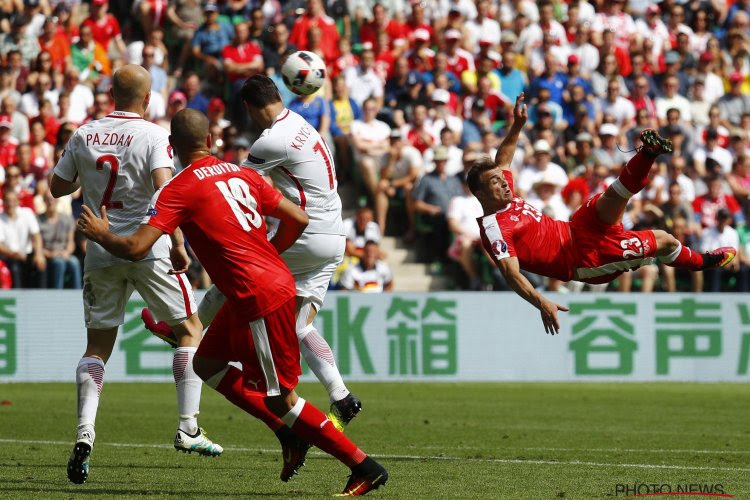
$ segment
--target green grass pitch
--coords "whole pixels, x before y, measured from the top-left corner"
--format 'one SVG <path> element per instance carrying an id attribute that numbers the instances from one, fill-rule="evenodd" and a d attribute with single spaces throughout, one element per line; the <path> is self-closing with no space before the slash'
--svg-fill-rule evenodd
<path id="1" fill-rule="evenodd" d="M 618 483 L 700 484 L 719 485 L 737 499 L 750 499 L 750 384 L 543 384 L 439 383 L 351 384 L 352 389 L 363 399 L 364 410 L 346 431 L 350 437 L 391 471 L 389 483 L 369 496 L 386 499 L 589 499 L 625 498 L 615 490 Z M 312 451 L 300 475 L 287 484 L 277 480 L 281 465 L 277 441 L 268 430 L 205 386 L 200 421 L 210 436 L 226 448 L 224 456 L 212 459 L 178 453 L 171 447 L 176 421 L 176 405 L 173 384 L 104 384 L 88 484 L 80 486 L 68 483 L 65 468 L 75 431 L 75 387 L 71 384 L 0 384 L 0 477 L 0 499 L 162 498 L 166 499 L 249 498 L 328 498 L 343 488 L 349 470 L 321 452 Z M 301 384 L 299 393 L 318 405 L 326 403 L 319 384 Z M 647 498 L 702 498 L 695 496 Z"/>

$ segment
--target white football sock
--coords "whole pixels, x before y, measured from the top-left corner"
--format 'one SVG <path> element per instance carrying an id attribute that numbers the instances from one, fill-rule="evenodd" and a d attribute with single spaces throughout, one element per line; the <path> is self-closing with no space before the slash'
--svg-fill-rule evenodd
<path id="1" fill-rule="evenodd" d="M 227 299 L 218 288 L 213 284 L 206 293 L 198 306 L 198 316 L 205 330 L 211 323 Z"/>
<path id="2" fill-rule="evenodd" d="M 326 389 L 329 394 L 330 401 L 334 402 L 342 399 L 348 395 L 349 391 L 346 387 L 336 365 L 333 353 L 329 345 L 311 323 L 303 328 L 297 330 L 297 334 L 301 352 L 306 362 Z"/>
<path id="3" fill-rule="evenodd" d="M 193 359 L 198 347 L 177 347 L 174 354 L 173 361 L 173 373 L 177 391 L 177 396 L 179 419 L 178 427 L 183 431 L 189 434 L 193 435 L 198 431 L 197 416 L 199 412 L 199 408 L 202 384 L 202 380 L 198 377 L 193 368 Z"/>
<path id="4" fill-rule="evenodd" d="M 91 426 L 92 430 L 95 423 L 97 410 L 105 373 L 105 366 L 101 359 L 93 357 L 83 357 L 79 362 L 76 371 L 77 397 L 78 405 L 78 427 Z"/>

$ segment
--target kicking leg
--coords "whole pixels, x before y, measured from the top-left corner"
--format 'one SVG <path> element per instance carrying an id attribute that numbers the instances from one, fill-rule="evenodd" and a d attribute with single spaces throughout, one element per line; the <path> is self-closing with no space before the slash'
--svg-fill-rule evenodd
<path id="1" fill-rule="evenodd" d="M 661 138 L 653 129 L 647 129 L 641 132 L 640 139 L 643 145 L 639 152 L 628 161 L 618 177 L 596 201 L 596 212 L 601 221 L 610 225 L 619 223 L 630 198 L 643 189 L 648 184 L 648 175 L 656 157 L 661 154 L 671 152 L 673 148 L 671 141 Z"/>
<path id="2" fill-rule="evenodd" d="M 313 321 L 317 312 L 312 302 L 304 297 L 297 296 L 296 303 L 296 331 L 301 353 L 308 365 L 326 389 L 332 404 L 329 418 L 340 431 L 361 411 L 361 401 L 348 390 L 337 367 L 333 353 L 329 345 L 313 325 Z"/>
<path id="3" fill-rule="evenodd" d="M 105 364 L 112 352 L 117 334 L 118 327 L 103 329 L 87 329 L 87 348 L 76 369 L 76 376 L 78 411 L 78 417 L 77 438 L 67 466 L 67 474 L 70 481 L 77 484 L 85 483 L 88 477 L 89 465 L 89 459 L 95 438 L 95 420 L 104 379 L 105 369 Z"/>

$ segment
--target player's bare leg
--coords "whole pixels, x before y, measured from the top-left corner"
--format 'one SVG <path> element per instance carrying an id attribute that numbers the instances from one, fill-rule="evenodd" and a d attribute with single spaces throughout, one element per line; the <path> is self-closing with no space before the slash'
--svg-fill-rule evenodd
<path id="1" fill-rule="evenodd" d="M 193 314 L 184 321 L 171 327 L 174 332 L 177 342 L 173 358 L 173 374 L 176 386 L 179 418 L 174 444 L 177 450 L 189 453 L 196 452 L 205 456 L 218 456 L 223 452 L 223 448 L 210 440 L 198 425 L 197 416 L 199 412 L 202 384 L 202 380 L 195 372 L 193 366 L 193 360 L 201 338 L 202 326 L 197 314 Z"/>
<path id="2" fill-rule="evenodd" d="M 76 376 L 78 411 L 78 421 L 76 441 L 67 465 L 67 474 L 70 481 L 77 484 L 81 484 L 87 481 L 89 470 L 89 461 L 95 438 L 95 420 L 104 379 L 105 365 L 111 354 L 115 343 L 118 327 L 104 329 L 88 329 L 86 350 L 76 369 Z"/>
<path id="3" fill-rule="evenodd" d="M 341 496 L 360 496 L 385 484 L 388 478 L 388 472 L 384 467 L 368 456 L 334 426 L 332 422 L 317 408 L 297 395 L 295 391 L 282 388 L 281 395 L 265 398 L 266 404 L 271 411 L 282 419 L 285 424 L 296 434 L 339 460 L 351 469 L 351 474 Z"/>
<path id="4" fill-rule="evenodd" d="M 343 431 L 344 427 L 362 410 L 362 404 L 358 397 L 348 390 L 339 371 L 332 351 L 326 340 L 322 337 L 313 324 L 317 311 L 310 300 L 301 296 L 296 296 L 296 331 L 301 353 L 308 365 L 328 392 L 331 405 L 328 417 L 339 431 Z"/>
<path id="5" fill-rule="evenodd" d="M 269 410 L 264 401 L 264 397 L 256 393 L 245 390 L 245 382 L 241 371 L 223 361 L 200 356 L 195 356 L 194 361 L 194 367 L 197 374 L 204 380 L 206 384 L 225 396 L 231 403 L 265 423 L 274 433 L 279 440 L 282 448 L 282 458 L 283 464 L 280 479 L 286 482 L 294 476 L 304 464 L 307 452 L 310 445 L 291 431 L 280 418 Z"/>

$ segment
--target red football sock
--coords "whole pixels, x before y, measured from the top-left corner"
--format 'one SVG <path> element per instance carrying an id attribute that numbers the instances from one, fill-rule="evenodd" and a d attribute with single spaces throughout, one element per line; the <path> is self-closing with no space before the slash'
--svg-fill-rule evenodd
<path id="1" fill-rule="evenodd" d="M 674 261 L 667 264 L 673 267 L 684 268 L 693 271 L 701 270 L 704 263 L 703 255 L 697 252 L 693 251 L 689 248 L 683 245 L 679 254 Z"/>
<path id="2" fill-rule="evenodd" d="M 216 390 L 226 397 L 232 403 L 246 412 L 262 421 L 274 432 L 284 426 L 284 422 L 266 408 L 263 395 L 253 393 L 245 390 L 243 382 L 242 371 L 232 366 L 228 366 L 228 370 L 217 387 Z"/>
<path id="3" fill-rule="evenodd" d="M 363 452 L 357 446 L 335 427 L 321 411 L 311 404 L 299 398 L 297 405 L 283 418 L 287 425 L 291 424 L 291 429 L 301 438 L 333 456 L 351 468 L 361 463 L 368 456 Z"/>
<path id="4" fill-rule="evenodd" d="M 622 170 L 618 177 L 623 186 L 631 193 L 635 194 L 643 189 L 648 183 L 648 175 L 655 158 L 640 152 L 631 158 Z"/>

